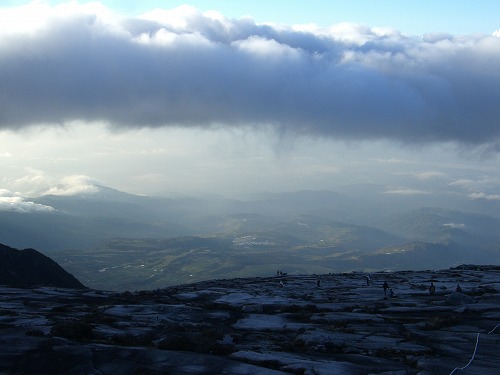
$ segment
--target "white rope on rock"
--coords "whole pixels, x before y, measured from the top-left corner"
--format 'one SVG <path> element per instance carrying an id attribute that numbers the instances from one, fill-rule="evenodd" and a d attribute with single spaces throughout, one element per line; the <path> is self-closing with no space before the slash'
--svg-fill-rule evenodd
<path id="1" fill-rule="evenodd" d="M 475 358 L 479 342 L 480 333 L 477 333 L 476 342 L 475 346 L 474 351 L 470 360 L 465 366 L 459 368 L 457 367 L 449 374 L 452 375 L 456 372 L 454 371 L 460 371 L 465 369 L 472 363 Z M 488 335 L 494 332 L 500 325 L 500 323 L 499 323 L 489 332 L 487 333 Z"/>
<path id="2" fill-rule="evenodd" d="M 498 324 L 489 332 L 487 333 L 489 334 L 493 333 L 496 329 L 497 328 L 500 326 L 500 323 Z"/>

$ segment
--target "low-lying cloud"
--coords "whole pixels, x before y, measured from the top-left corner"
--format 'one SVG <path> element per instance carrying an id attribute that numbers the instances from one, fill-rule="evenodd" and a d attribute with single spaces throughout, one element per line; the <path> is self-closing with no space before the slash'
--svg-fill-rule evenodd
<path id="1" fill-rule="evenodd" d="M 465 228 L 465 224 L 461 223 L 446 223 L 442 225 L 449 228 L 457 229 L 461 229 Z"/>
<path id="2" fill-rule="evenodd" d="M 424 195 L 431 194 L 431 193 L 426 191 L 408 188 L 399 188 L 395 189 L 390 189 L 385 191 L 386 194 L 400 195 L 404 196 L 417 195 Z"/>
<path id="3" fill-rule="evenodd" d="M 469 196 L 470 198 L 475 200 L 479 199 L 490 200 L 488 201 L 496 200 L 500 200 L 500 194 L 488 194 L 481 192 L 477 192 L 475 193 L 471 193 Z"/>
<path id="4" fill-rule="evenodd" d="M 74 175 L 68 176 L 62 178 L 60 182 L 54 186 L 52 186 L 45 191 L 43 195 L 51 195 L 68 196 L 80 194 L 82 195 L 95 193 L 99 191 L 99 187 L 95 181 L 89 177 L 84 175 Z"/>
<path id="5" fill-rule="evenodd" d="M 73 121 L 104 122 L 118 128 L 178 126 L 216 127 L 225 126 L 271 126 L 286 133 L 342 139 L 388 139 L 413 143 L 436 142 L 457 142 L 474 145 L 499 143 L 500 139 L 500 68 L 500 37 L 492 35 L 453 36 L 449 35 L 406 36 L 394 30 L 347 24 L 337 25 L 329 29 L 290 27 L 256 24 L 251 18 L 229 19 L 215 12 L 203 13 L 189 6 L 167 11 L 157 10 L 136 18 L 119 19 L 101 6 L 88 7 L 73 5 L 45 9 L 44 20 L 29 30 L 4 26 L 1 30 L 0 55 L 0 129 L 17 129 L 39 124 L 63 124 Z"/>
<path id="6" fill-rule="evenodd" d="M 5 189 L 0 189 L 0 211 L 7 211 L 23 213 L 34 212 L 51 212 L 56 210 L 53 207 L 36 203 L 25 199 Z"/>

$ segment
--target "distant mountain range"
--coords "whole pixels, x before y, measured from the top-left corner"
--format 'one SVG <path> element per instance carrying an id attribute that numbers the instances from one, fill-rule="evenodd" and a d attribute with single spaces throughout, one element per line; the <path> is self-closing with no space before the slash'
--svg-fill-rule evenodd
<path id="1" fill-rule="evenodd" d="M 381 195 L 379 201 L 367 199 L 374 196 L 376 189 L 361 188 L 366 195 L 358 196 L 359 192 L 300 191 L 292 193 L 264 194 L 243 200 L 227 199 L 215 196 L 200 198 L 177 197 L 165 198 L 137 196 L 100 186 L 98 193 L 75 196 L 44 196 L 31 200 L 36 204 L 53 207 L 53 211 L 21 212 L 0 211 L 0 241 L 16 248 L 35 248 L 50 256 L 89 286 L 104 289 L 146 289 L 212 278 L 225 278 L 269 275 L 279 270 L 295 273 L 326 273 L 331 272 L 445 268 L 467 263 L 500 264 L 500 219 L 480 212 L 452 209 L 449 202 L 443 207 L 421 207 L 404 198 Z"/>
<path id="2" fill-rule="evenodd" d="M 81 289 L 86 287 L 73 276 L 67 272 L 54 261 L 34 249 L 29 249 L 19 250 L 0 244 L 0 285 L 15 287 L 51 286 L 64 288 Z"/>

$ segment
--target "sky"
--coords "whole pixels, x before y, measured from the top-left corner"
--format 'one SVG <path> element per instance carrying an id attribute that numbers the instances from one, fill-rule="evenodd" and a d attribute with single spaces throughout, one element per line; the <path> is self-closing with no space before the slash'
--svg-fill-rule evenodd
<path id="1" fill-rule="evenodd" d="M 28 198 L 48 194 L 68 195 L 94 192 L 99 184 L 138 195 L 215 194 L 231 197 L 252 193 L 304 190 L 335 190 L 356 184 L 377 184 L 381 193 L 410 196 L 432 195 L 445 190 L 466 200 L 500 201 L 500 19 L 500 1 L 429 1 L 219 1 L 18 1 L 6 0 L 0 6 L 0 209 L 33 208 Z"/>

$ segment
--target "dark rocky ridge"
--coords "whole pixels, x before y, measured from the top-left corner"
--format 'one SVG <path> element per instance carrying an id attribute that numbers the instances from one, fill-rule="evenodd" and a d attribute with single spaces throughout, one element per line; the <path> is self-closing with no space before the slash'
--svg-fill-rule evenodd
<path id="1" fill-rule="evenodd" d="M 439 271 L 412 271 L 371 274 L 371 285 L 366 285 L 366 274 L 358 273 L 321 275 L 319 287 L 316 276 L 288 276 L 207 281 L 152 291 L 125 293 L 47 288 L 28 289 L 0 288 L 0 373 L 11 374 L 327 374 L 421 374 L 451 374 L 455 368 L 465 366 L 471 358 L 479 332 L 479 343 L 473 362 L 465 369 L 454 374 L 498 374 L 500 367 L 498 352 L 500 341 L 500 327 L 494 329 L 500 322 L 500 272 L 498 267 L 463 266 L 459 268 Z M 393 298 L 385 297 L 382 286 L 385 279 L 396 294 Z M 428 293 L 428 286 L 433 281 L 437 288 L 435 296 Z M 461 285 L 462 293 L 454 292 L 457 284 Z"/>
<path id="2" fill-rule="evenodd" d="M 33 249 L 29 249 L 19 250 L 0 244 L 0 285 L 4 285 L 23 288 L 37 286 L 35 285 L 79 289 L 86 288 L 76 278 L 67 272 L 53 260 Z"/>

